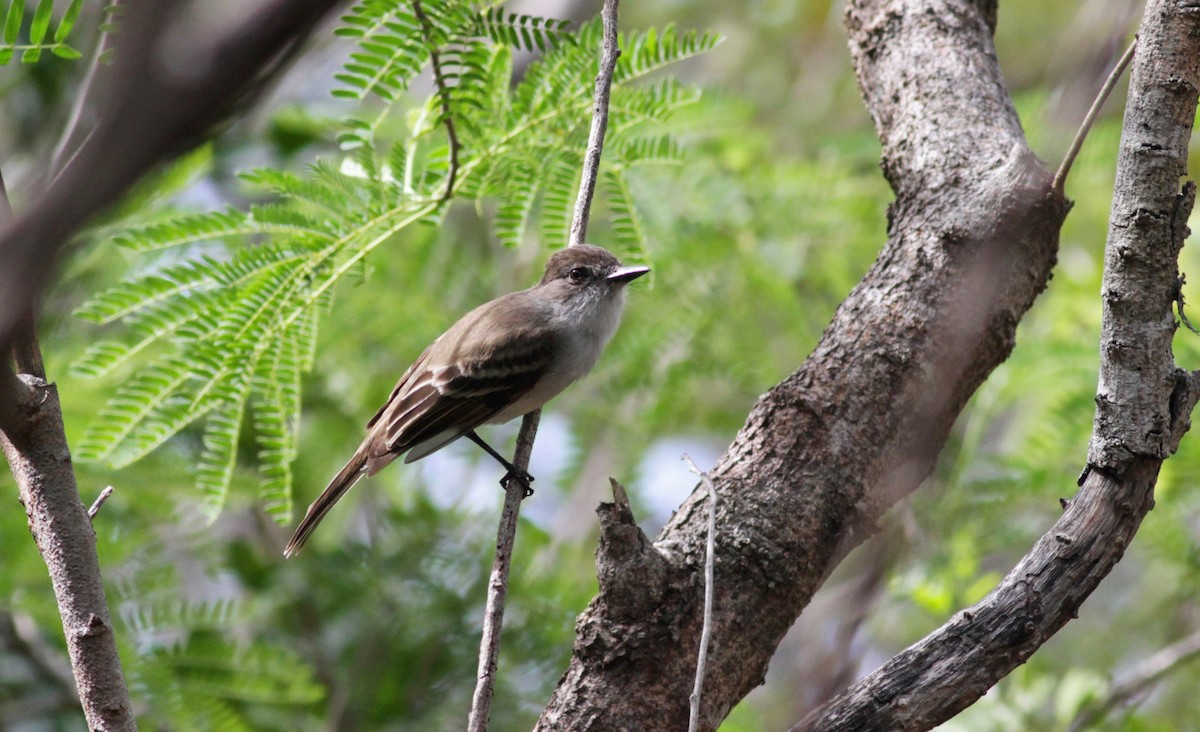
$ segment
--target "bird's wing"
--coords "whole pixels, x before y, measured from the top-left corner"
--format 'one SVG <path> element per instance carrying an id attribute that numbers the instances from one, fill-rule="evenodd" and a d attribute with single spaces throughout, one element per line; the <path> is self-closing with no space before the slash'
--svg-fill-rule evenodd
<path id="1" fill-rule="evenodd" d="M 475 321 L 474 333 L 456 326 L 436 341 L 405 374 L 387 402 L 369 424 L 373 454 L 401 453 L 440 435 L 446 444 L 482 424 L 529 392 L 545 374 L 553 359 L 555 343 L 552 328 L 528 325 L 518 328 L 495 327 L 485 319 Z"/>

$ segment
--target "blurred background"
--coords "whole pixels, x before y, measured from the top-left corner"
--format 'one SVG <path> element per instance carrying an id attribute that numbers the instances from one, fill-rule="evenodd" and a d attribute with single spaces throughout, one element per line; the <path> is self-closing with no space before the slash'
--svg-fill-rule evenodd
<path id="1" fill-rule="evenodd" d="M 664 0 L 622 5 L 622 29 L 667 25 L 718 31 L 725 42 L 673 72 L 704 89 L 703 99 L 671 120 L 688 150 L 683 164 L 641 170 L 634 179 L 655 275 L 633 286 L 623 326 L 596 370 L 546 409 L 531 465 L 538 491 L 523 507 L 492 720 L 495 730 L 529 729 L 567 665 L 575 620 L 594 593 L 595 506 L 608 498 L 608 475 L 626 484 L 644 528 L 652 537 L 695 485 L 680 454 L 711 468 L 758 396 L 797 367 L 885 241 L 889 191 L 878 170 L 879 147 L 851 72 L 839 2 Z M 213 524 L 202 517 L 192 475 L 200 436 L 187 431 L 146 458 L 119 471 L 95 462 L 76 465 L 85 503 L 110 484 L 117 489 L 94 522 L 126 670 L 143 729 L 434 730 L 463 728 L 474 684 L 478 633 L 501 496 L 496 465 L 466 443 L 361 483 L 331 514 L 299 559 L 280 557 L 289 528 L 268 520 L 255 496 L 252 447 L 235 475 L 230 505 Z M 1089 138 L 1066 186 L 1072 200 L 1053 281 L 1019 328 L 1017 349 L 971 400 L 927 485 L 888 514 L 880 534 L 855 551 L 826 584 L 778 651 L 765 683 L 732 712 L 723 731 L 779 730 L 985 594 L 1057 517 L 1085 461 L 1096 379 L 1101 265 L 1125 84 L 1121 84 Z M 1200 666 L 1186 650 L 1200 628 L 1200 436 L 1190 435 L 1162 470 L 1155 505 L 1127 555 L 1068 627 L 944 730 L 1185 729 L 1200 717 Z M 490 207 L 459 203 L 441 228 L 419 227 L 376 251 L 360 279 L 342 285 L 321 331 L 314 371 L 305 379 L 294 484 L 297 517 L 358 443 L 363 425 L 422 348 L 469 307 L 536 281 L 551 245 L 533 232 L 519 249 L 504 248 L 489 234 Z M 1015 0 L 1000 3 L 997 52 L 1034 151 L 1055 168 L 1093 97 L 1136 28 L 1142 4 L 1118 0 L 1060 3 Z M 169 203 L 206 210 L 248 201 L 236 172 L 264 163 L 294 169 L 341 154 L 327 130 L 348 108 L 328 92 L 351 47 L 325 30 L 262 104 L 178 168 L 187 181 Z M 0 484 L 0 730 L 84 730 L 50 586 L 6 470 Z M 77 443 L 118 380 L 83 380 L 69 367 L 104 330 L 71 315 L 89 297 L 149 263 L 97 236 L 85 238 L 42 308 L 42 343 L 50 376 L 60 387 L 69 439 Z M 78 92 L 84 62 L 56 60 L 0 68 L 0 164 L 18 210 L 24 188 L 36 183 Z M 507 9 L 580 21 L 597 14 L 600 2 L 530 1 L 507 4 Z M 1180 330 L 1175 357 L 1186 368 L 1200 367 L 1200 336 Z M 86 2 L 76 46 L 91 49 L 99 8 Z M 1181 651 L 1160 675 L 1147 663 L 1164 647 Z M 491 430 L 490 441 L 510 451 L 516 424 Z M 1182 252 L 1185 274 L 1200 267 L 1197 247 Z M 605 223 L 595 218 L 589 239 L 606 244 Z"/>

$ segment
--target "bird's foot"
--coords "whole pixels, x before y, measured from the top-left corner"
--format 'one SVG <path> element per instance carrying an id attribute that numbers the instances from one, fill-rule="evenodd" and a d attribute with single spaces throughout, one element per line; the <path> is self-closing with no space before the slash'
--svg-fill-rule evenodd
<path id="1" fill-rule="evenodd" d="M 501 487 L 507 490 L 511 481 L 516 480 L 521 484 L 524 489 L 524 498 L 528 498 L 535 493 L 531 486 L 535 478 L 527 472 L 509 464 L 509 470 L 500 481 Z"/>

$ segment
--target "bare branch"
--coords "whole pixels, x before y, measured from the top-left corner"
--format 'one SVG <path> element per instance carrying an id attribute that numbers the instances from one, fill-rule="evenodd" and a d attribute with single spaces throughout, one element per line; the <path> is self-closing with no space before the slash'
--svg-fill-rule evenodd
<path id="1" fill-rule="evenodd" d="M 476 688 L 468 724 L 468 732 L 483 732 L 487 726 L 499 648 L 499 639 L 520 501 L 527 495 L 530 487 L 519 480 L 512 480 L 506 486 L 506 497 L 498 531 L 497 549 L 490 581 L 483 633 L 481 640 Z M 592 123 L 582 176 L 582 181 L 571 230 L 571 245 L 583 243 L 607 124 L 609 98 L 613 72 L 619 51 L 617 47 L 617 0 L 605 0 L 602 12 L 604 27 L 604 52 L 596 81 Z M 525 416 L 518 437 L 513 464 L 521 470 L 527 469 L 540 417 L 540 409 Z M 449 119 L 448 107 L 443 106 L 444 115 Z M 452 140 L 452 156 L 454 131 L 448 127 Z"/>
<path id="2" fill-rule="evenodd" d="M 1012 351 L 1016 326 L 1048 280 L 1067 203 L 1049 187 L 1052 179 L 1029 149 L 999 68 L 992 40 L 996 5 L 965 0 L 863 0 L 849 3 L 847 19 L 858 80 L 884 146 L 883 168 L 897 195 L 889 211 L 889 237 L 875 264 L 842 304 L 807 361 L 759 399 L 738 435 L 710 473 L 719 493 L 712 632 L 699 728 L 714 730 L 731 708 L 762 681 L 774 649 L 838 561 L 873 532 L 877 518 L 926 478 L 969 396 Z M 602 513 L 601 590 L 579 618 L 571 662 L 540 720 L 538 730 L 685 730 L 703 619 L 702 577 L 707 535 L 706 490 L 697 486 L 650 547 L 643 546 L 633 529 Z"/>
<path id="3" fill-rule="evenodd" d="M 1090 130 L 1109 96 L 1132 59 L 1137 45 L 1136 36 L 1115 66 L 1095 98 L 1072 142 L 1054 178 L 1052 186 L 1056 191 L 1062 192 L 1065 185 L 1066 178 Z"/>
<path id="4" fill-rule="evenodd" d="M 51 179 L 57 176 L 74 155 L 66 156 L 76 136 L 83 117 L 83 112 L 91 98 L 103 54 L 109 48 L 110 32 L 103 30 L 89 60 L 86 72 L 74 97 L 74 102 L 66 123 L 52 152 L 48 166 L 48 171 Z M 120 4 L 120 0 L 110 0 L 100 14 L 110 18 L 113 10 Z"/>
<path id="5" fill-rule="evenodd" d="M 1068 727 L 1068 732 L 1081 732 L 1100 722 L 1112 711 L 1131 702 L 1168 674 L 1200 656 L 1200 630 L 1163 648 L 1137 665 L 1122 679 L 1112 685 L 1108 695 L 1100 705 L 1082 709 Z"/>
<path id="6" fill-rule="evenodd" d="M 66 441 L 56 387 L 35 376 L 20 375 L 11 391 L 19 396 L 20 412 L 25 418 L 18 432 L 6 429 L 0 441 L 20 491 L 20 498 L 26 510 L 30 530 L 49 569 L 83 709 L 90 729 L 102 731 L 135 729 L 134 717 L 118 655 L 107 605 L 92 526 L 78 493 Z"/>
<path id="7" fill-rule="evenodd" d="M 1168 0 L 1150 0 L 1143 17 L 1125 117 L 1105 261 L 1100 379 L 1092 441 L 1079 493 L 1066 504 L 1064 514 L 994 591 L 796 725 L 792 730 L 930 729 L 970 705 L 1077 615 L 1081 604 L 1119 561 L 1154 501 L 1153 490 L 1162 461 L 1173 453 L 1190 424 L 1190 413 L 1200 397 L 1200 375 L 1176 369 L 1171 352 L 1178 270 L 1177 261 L 1197 187 L 1189 181 L 1180 192 L 1178 181 L 1186 172 L 1187 147 L 1200 87 L 1200 18 Z"/>
<path id="8" fill-rule="evenodd" d="M 468 721 L 468 732 L 485 732 L 488 727 L 491 700 L 493 696 L 509 576 L 521 502 L 530 492 L 530 486 L 518 475 L 510 475 L 505 487 L 505 498 L 497 533 L 497 545 L 489 581 L 477 670 L 477 680 Z M 524 416 L 519 433 L 512 463 L 521 471 L 527 471 L 542 410 L 538 409 Z"/>
<path id="9" fill-rule="evenodd" d="M 88 510 L 89 519 L 94 520 L 95 517 L 104 504 L 114 492 L 114 487 L 110 485 L 104 488 Z"/>
<path id="10" fill-rule="evenodd" d="M 692 459 L 685 453 L 682 458 L 689 464 L 691 471 L 699 477 L 708 491 L 709 500 L 708 525 L 705 559 L 704 605 L 702 629 L 693 689 L 690 699 L 691 708 L 689 722 L 689 732 L 697 732 L 699 727 L 702 693 L 711 633 L 714 575 L 717 491 L 715 486 L 705 473 L 701 471 Z"/>
<path id="11" fill-rule="evenodd" d="M 595 84 L 593 114 L 579 192 L 576 203 L 570 233 L 569 245 L 577 245 L 585 243 L 586 235 L 608 120 L 609 101 L 613 74 L 620 52 L 618 41 L 618 0 L 605 0 L 601 13 L 603 21 L 603 52 Z"/>

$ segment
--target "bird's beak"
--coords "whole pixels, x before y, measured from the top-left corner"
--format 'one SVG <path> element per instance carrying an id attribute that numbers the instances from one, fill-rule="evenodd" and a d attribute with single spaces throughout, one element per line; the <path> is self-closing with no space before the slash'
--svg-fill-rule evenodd
<path id="1" fill-rule="evenodd" d="M 621 267 L 609 274 L 606 278 L 608 282 L 616 284 L 625 284 L 649 272 L 651 268 L 644 266 L 632 266 L 628 267 Z"/>

